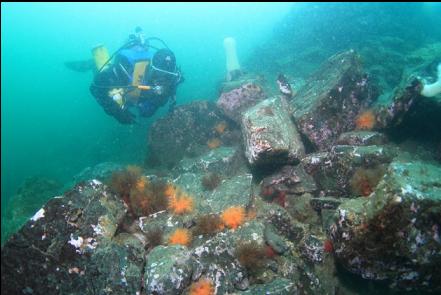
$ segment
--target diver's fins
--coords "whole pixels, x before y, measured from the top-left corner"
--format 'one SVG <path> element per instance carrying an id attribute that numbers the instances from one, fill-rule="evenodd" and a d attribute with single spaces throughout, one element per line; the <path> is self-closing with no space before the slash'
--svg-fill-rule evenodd
<path id="1" fill-rule="evenodd" d="M 70 69 L 71 70 L 78 72 L 83 72 L 92 71 L 96 69 L 95 63 L 94 59 L 87 59 L 89 60 L 75 61 L 68 61 L 64 63 L 66 67 Z"/>

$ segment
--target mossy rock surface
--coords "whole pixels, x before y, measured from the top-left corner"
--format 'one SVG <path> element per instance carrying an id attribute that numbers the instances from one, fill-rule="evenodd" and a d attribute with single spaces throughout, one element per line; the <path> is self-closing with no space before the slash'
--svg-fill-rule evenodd
<path id="1" fill-rule="evenodd" d="M 335 248 L 335 252 L 340 262 L 350 271 L 359 274 L 364 278 L 381 280 L 390 279 L 397 288 L 437 291 L 441 290 L 441 281 L 439 276 L 434 276 L 438 269 L 441 250 L 441 241 L 439 237 L 439 222 L 441 218 L 441 166 L 430 163 L 415 161 L 413 162 L 395 162 L 391 163 L 384 177 L 380 182 L 373 194 L 367 198 L 361 198 L 350 200 L 341 204 L 337 211 L 335 222 L 330 229 Z"/>

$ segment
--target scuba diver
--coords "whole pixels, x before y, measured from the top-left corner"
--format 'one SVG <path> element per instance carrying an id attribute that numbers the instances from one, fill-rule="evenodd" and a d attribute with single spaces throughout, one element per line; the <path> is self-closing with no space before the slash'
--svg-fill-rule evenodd
<path id="1" fill-rule="evenodd" d="M 135 116 L 130 109 L 136 107 L 142 117 L 150 117 L 161 107 L 170 101 L 169 111 L 173 110 L 176 103 L 176 95 L 177 85 L 184 81 L 176 62 L 175 55 L 161 39 L 155 37 L 145 38 L 141 28 L 137 27 L 134 34 L 129 35 L 129 40 L 110 57 L 105 47 L 101 45 L 92 49 L 95 66 L 97 70 L 90 88 L 91 93 L 102 107 L 106 113 L 114 117 L 122 124 L 135 124 Z M 159 41 L 164 47 L 158 48 L 151 45 L 151 41 Z M 76 63 L 77 71 L 82 71 L 81 64 Z M 66 64 L 69 68 L 74 69 L 74 63 Z"/>

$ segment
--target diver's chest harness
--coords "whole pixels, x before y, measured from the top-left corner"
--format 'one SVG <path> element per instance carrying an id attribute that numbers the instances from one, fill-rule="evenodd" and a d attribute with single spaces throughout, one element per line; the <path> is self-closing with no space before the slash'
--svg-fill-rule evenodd
<path id="1" fill-rule="evenodd" d="M 101 45 L 92 49 L 92 52 L 98 72 L 98 74 L 110 64 L 112 60 L 116 57 L 112 69 L 118 77 L 119 73 L 125 76 L 126 80 L 130 82 L 125 85 L 113 85 L 107 86 L 93 85 L 96 87 L 107 88 L 107 94 L 123 109 L 127 102 L 137 103 L 143 91 L 153 91 L 157 95 L 161 95 L 163 91 L 162 87 L 157 85 L 148 85 L 146 82 L 148 74 L 158 73 L 162 75 L 172 75 L 168 78 L 173 80 L 177 84 L 182 76 L 176 66 L 175 58 L 173 53 L 166 45 L 163 41 L 157 38 L 148 38 L 154 40 L 158 40 L 162 42 L 165 48 L 160 49 L 147 45 L 133 44 L 135 45 L 126 44 L 118 50 L 110 57 L 106 48 Z M 154 54 L 150 49 L 150 47 L 157 50 Z"/>

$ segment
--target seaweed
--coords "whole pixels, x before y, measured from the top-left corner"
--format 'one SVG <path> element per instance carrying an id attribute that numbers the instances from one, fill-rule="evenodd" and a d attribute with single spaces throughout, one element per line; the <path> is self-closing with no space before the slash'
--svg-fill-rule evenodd
<path id="1" fill-rule="evenodd" d="M 219 174 L 213 173 L 207 173 L 202 179 L 202 186 L 203 186 L 205 190 L 211 191 L 218 187 L 222 180 L 221 176 Z"/>
<path id="2" fill-rule="evenodd" d="M 158 227 L 154 227 L 156 228 L 151 229 L 147 232 L 145 234 L 147 240 L 147 244 L 150 249 L 155 248 L 155 247 L 160 245 L 163 244 L 163 230 Z"/>
<path id="3" fill-rule="evenodd" d="M 196 225 L 193 229 L 193 234 L 196 235 L 207 235 L 214 234 L 221 230 L 223 226 L 222 221 L 219 215 L 215 214 L 205 214 L 207 215 L 202 215 L 197 218 L 196 221 Z"/>
<path id="4" fill-rule="evenodd" d="M 361 167 L 356 170 L 355 171 L 350 180 L 351 189 L 353 193 L 359 196 L 369 196 L 375 189 L 377 185 L 385 173 L 386 169 L 385 169 L 384 165 L 378 165 L 377 167 L 371 168 L 365 168 Z"/>
<path id="5" fill-rule="evenodd" d="M 236 247 L 235 252 L 236 257 L 239 261 L 241 265 L 251 273 L 255 273 L 263 268 L 265 264 L 267 256 L 265 247 L 259 244 L 255 240 L 247 242 L 240 241 Z"/>

